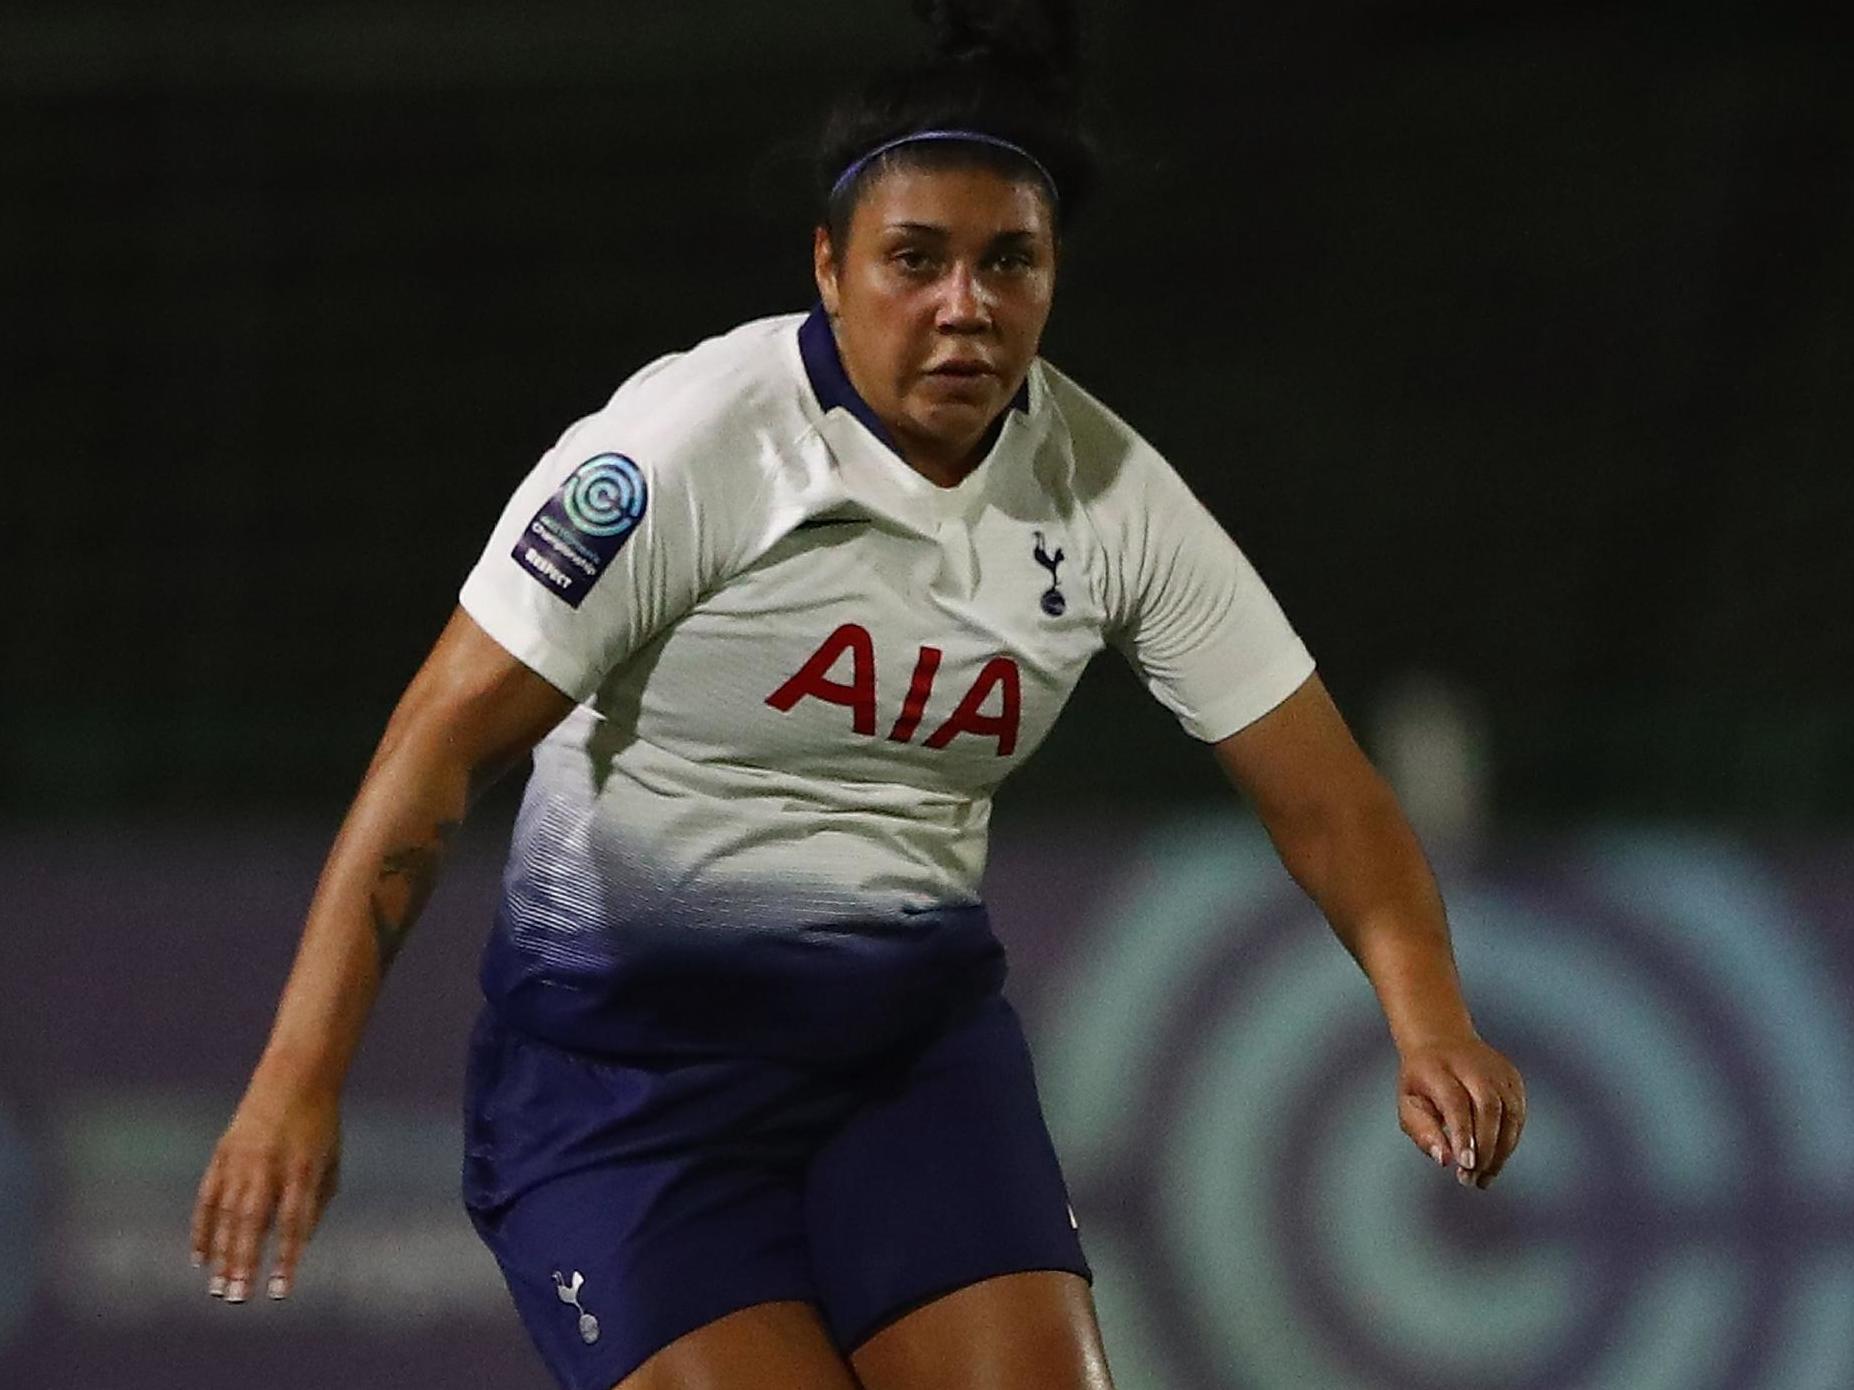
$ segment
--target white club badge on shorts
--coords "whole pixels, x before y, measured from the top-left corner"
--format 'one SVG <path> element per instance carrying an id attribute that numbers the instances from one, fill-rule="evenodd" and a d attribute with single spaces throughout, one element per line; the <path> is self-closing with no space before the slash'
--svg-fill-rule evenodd
<path id="1" fill-rule="evenodd" d="M 598 1340 L 600 1333 L 599 1323 L 596 1317 L 585 1310 L 579 1301 L 580 1292 L 585 1282 L 583 1274 L 576 1270 L 572 1273 L 570 1285 L 556 1269 L 552 1274 L 558 1298 L 579 1311 L 578 1330 L 583 1342 L 590 1345 Z"/>

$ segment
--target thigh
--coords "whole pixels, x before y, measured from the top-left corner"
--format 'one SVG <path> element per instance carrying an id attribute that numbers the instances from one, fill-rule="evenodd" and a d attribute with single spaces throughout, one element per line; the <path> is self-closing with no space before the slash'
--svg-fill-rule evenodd
<path id="1" fill-rule="evenodd" d="M 834 1347 L 816 1307 L 800 1300 L 760 1304 L 737 1311 L 686 1334 L 651 1356 L 642 1366 L 622 1380 L 613 1390 L 860 1390 L 852 1373 Z"/>
<path id="2" fill-rule="evenodd" d="M 943 1295 L 901 1316 L 868 1339 L 853 1353 L 852 1362 L 864 1390 L 1087 1390 L 1112 1390 L 1088 1283 L 1077 1275 L 1059 1271 L 1038 1271 L 999 1276 Z"/>
<path id="3" fill-rule="evenodd" d="M 1089 1277 L 1057 1159 L 1041 1115 L 1027 1046 L 1015 1013 L 1000 995 L 994 997 L 901 1062 L 868 1090 L 860 1106 L 815 1155 L 805 1178 L 805 1220 L 819 1300 L 839 1347 L 854 1348 L 904 1313 L 954 1290 L 1024 1271 L 1065 1271 L 1084 1284 Z"/>

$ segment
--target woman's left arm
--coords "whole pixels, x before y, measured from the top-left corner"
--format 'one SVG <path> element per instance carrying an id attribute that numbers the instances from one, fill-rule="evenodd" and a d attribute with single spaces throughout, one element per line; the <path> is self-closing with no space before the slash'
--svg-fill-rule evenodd
<path id="1" fill-rule="evenodd" d="M 1214 745 L 1218 762 L 1253 804 L 1288 872 L 1314 901 L 1374 987 L 1399 1055 L 1398 1110 L 1402 1130 L 1439 1165 L 1456 1164 L 1458 1180 L 1484 1188 L 1498 1175 L 1519 1140 L 1525 1117 L 1524 1082 L 1511 1062 L 1479 1038 L 1462 995 L 1441 897 L 1423 852 L 1389 786 L 1365 758 L 1316 674 L 1269 714 Z"/>

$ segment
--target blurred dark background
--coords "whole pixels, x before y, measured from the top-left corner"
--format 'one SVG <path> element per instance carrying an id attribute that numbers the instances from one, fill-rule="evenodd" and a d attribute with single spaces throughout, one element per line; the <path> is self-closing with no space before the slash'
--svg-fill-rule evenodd
<path id="1" fill-rule="evenodd" d="M 1100 203 L 1075 231 L 1046 352 L 1165 449 L 1257 560 L 1357 723 L 1415 674 L 1444 682 L 1480 721 L 1496 813 L 1507 826 L 1629 814 L 1777 825 L 1847 823 L 1854 812 L 1854 483 L 1854 113 L 1848 45 L 1784 5 L 1345 3 L 1135 6 L 1091 5 L 1088 82 L 1108 170 Z M 902 3 L 510 4 L 15 4 L 0 14 L 0 441 L 10 486 L 0 813 L 16 818 L 239 807 L 333 811 L 344 799 L 511 486 L 555 436 L 644 361 L 738 322 L 808 304 L 809 136 L 842 81 L 917 41 Z M 1168 801 L 1216 791 L 1210 764 L 1109 658 L 1004 808 Z"/>

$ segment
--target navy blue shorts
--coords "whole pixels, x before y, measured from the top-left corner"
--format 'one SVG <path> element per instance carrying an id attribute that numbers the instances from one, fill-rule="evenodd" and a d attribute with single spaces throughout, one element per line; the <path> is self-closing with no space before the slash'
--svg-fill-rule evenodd
<path id="1" fill-rule="evenodd" d="M 847 1353 L 895 1317 L 943 1293 L 999 1274 L 1038 1269 L 1069 1270 L 1091 1280 L 1054 1150 L 1041 1115 L 1028 1051 L 1017 1014 L 994 993 L 930 1035 L 856 1064 L 829 1067 L 760 1059 L 614 1060 L 568 1051 L 516 1031 L 487 1009 L 473 1032 L 469 1062 L 463 1197 L 474 1223 L 499 1262 L 522 1320 L 559 1384 L 570 1390 L 607 1390 L 674 1339 L 728 1313 L 767 1300 L 808 1300 L 819 1307 L 836 1345 Z"/>

